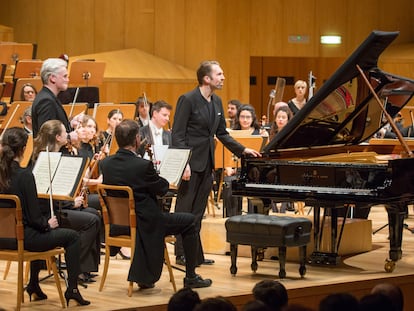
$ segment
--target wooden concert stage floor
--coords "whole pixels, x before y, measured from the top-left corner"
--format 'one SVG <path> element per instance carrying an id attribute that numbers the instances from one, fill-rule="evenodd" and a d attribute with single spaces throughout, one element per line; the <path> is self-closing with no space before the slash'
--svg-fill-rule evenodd
<path id="1" fill-rule="evenodd" d="M 316 309 L 319 301 L 326 295 L 333 292 L 348 291 L 359 297 L 366 295 L 377 282 L 392 282 L 401 286 L 405 295 L 405 310 L 414 310 L 414 295 L 410 294 L 414 291 L 414 234 L 404 229 L 403 246 L 403 257 L 397 264 L 393 273 L 384 272 L 384 263 L 388 253 L 387 227 L 373 236 L 372 251 L 343 258 L 343 263 L 335 267 L 307 266 L 307 272 L 305 278 L 301 279 L 298 272 L 298 264 L 294 262 L 288 262 L 286 267 L 287 278 L 280 281 L 287 287 L 290 302 L 303 304 Z M 154 289 L 144 290 L 139 290 L 135 287 L 132 297 L 127 297 L 127 284 L 126 279 L 130 262 L 119 258 L 111 260 L 105 286 L 102 292 L 98 292 L 100 277 L 96 277 L 98 282 L 88 285 L 87 289 L 80 288 L 83 297 L 92 301 L 90 306 L 82 307 L 82 310 L 166 310 L 166 305 L 173 292 L 172 287 L 169 282 L 167 270 L 164 268 L 162 277 Z M 203 276 L 212 278 L 213 284 L 210 288 L 198 289 L 201 298 L 212 297 L 220 295 L 228 298 L 240 308 L 246 302 L 252 299 L 250 292 L 254 284 L 263 279 L 273 278 L 277 280 L 278 262 L 267 259 L 259 263 L 258 273 L 252 273 L 250 266 L 250 258 L 238 257 L 238 272 L 236 277 L 232 277 L 229 272 L 230 256 L 206 254 L 208 258 L 213 258 L 217 262 L 211 266 L 202 266 L 196 271 Z M 5 262 L 0 262 L 0 307 L 6 310 L 15 310 L 16 292 L 16 279 L 17 265 L 13 263 L 7 280 L 2 280 Z M 49 298 L 44 301 L 31 302 L 25 293 L 25 301 L 22 305 L 22 310 L 55 310 L 61 308 L 59 299 L 54 284 L 53 277 L 41 282 L 42 288 Z M 376 207 L 371 210 L 370 217 L 373 223 L 374 230 L 387 223 L 386 213 L 383 207 Z M 174 273 L 178 288 L 182 288 L 184 273 L 174 269 Z M 405 220 L 409 226 L 414 226 L 414 215 Z M 175 263 L 172 246 L 169 246 L 171 259 Z M 72 300 L 69 309 L 77 308 Z M 221 215 L 219 210 L 215 215 Z M 410 213 L 414 212 L 410 206 Z"/>

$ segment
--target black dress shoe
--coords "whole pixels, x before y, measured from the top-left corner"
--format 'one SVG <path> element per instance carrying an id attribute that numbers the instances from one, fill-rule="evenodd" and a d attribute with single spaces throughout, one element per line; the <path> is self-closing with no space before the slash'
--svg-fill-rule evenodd
<path id="1" fill-rule="evenodd" d="M 184 279 L 184 287 L 193 288 L 202 288 L 211 286 L 212 282 L 212 280 L 210 279 L 203 279 L 200 275 L 196 275 L 196 276 L 192 278 L 186 277 Z"/>
<path id="2" fill-rule="evenodd" d="M 78 280 L 81 284 L 92 283 L 96 282 L 96 280 L 88 276 L 87 273 L 82 273 L 78 276 Z"/>
<path id="3" fill-rule="evenodd" d="M 177 256 L 176 259 L 176 264 L 179 265 L 185 266 L 186 265 L 186 261 L 185 256 L 181 255 L 182 256 Z"/>
<path id="4" fill-rule="evenodd" d="M 155 284 L 153 283 L 147 283 L 149 284 L 143 283 L 138 283 L 138 287 L 141 289 L 150 289 L 155 287 Z"/>
<path id="5" fill-rule="evenodd" d="M 216 262 L 214 260 L 210 259 L 204 259 L 204 261 L 200 264 L 205 265 L 212 265 Z"/>

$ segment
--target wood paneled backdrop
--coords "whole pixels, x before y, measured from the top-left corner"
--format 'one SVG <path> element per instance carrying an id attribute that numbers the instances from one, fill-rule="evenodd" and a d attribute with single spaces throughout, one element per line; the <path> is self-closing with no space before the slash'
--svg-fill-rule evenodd
<path id="1" fill-rule="evenodd" d="M 193 70 L 205 59 L 218 59 L 222 65 L 226 77 L 225 88 L 219 93 L 225 102 L 235 97 L 245 102 L 251 100 L 249 82 L 251 57 L 267 57 L 288 58 L 292 61 L 291 57 L 322 59 L 327 57 L 346 58 L 373 29 L 401 32 L 395 44 L 414 42 L 414 5 L 412 0 L 382 1 L 338 0 L 297 0 L 293 1 L 273 0 L 181 0 L 2 0 L 0 15 L 1 24 L 14 28 L 14 41 L 38 43 L 38 58 L 56 57 L 62 53 L 70 55 L 80 55 L 132 48 L 137 48 Z M 118 95 L 117 88 L 105 89 L 101 100 L 107 102 L 134 101 L 141 91 L 127 86 L 118 87 L 122 92 Z M 319 36 L 328 35 L 342 35 L 342 44 L 338 46 L 324 46 L 319 43 Z M 288 43 L 288 35 L 309 35 L 309 43 Z M 319 69 L 327 72 L 315 72 L 316 76 L 326 78 L 337 68 L 317 65 Z M 172 90 L 166 99 L 174 104 L 182 89 Z M 302 72 L 297 72 L 294 65 L 288 75 L 304 79 Z M 386 70 L 393 72 L 394 68 L 400 70 L 401 65 L 395 62 Z M 262 110 L 263 103 L 252 102 L 258 110 Z M 293 96 L 293 92 L 286 93 L 287 99 Z M 146 94 L 151 98 L 150 87 Z M 264 91 L 261 98 L 267 97 Z"/>

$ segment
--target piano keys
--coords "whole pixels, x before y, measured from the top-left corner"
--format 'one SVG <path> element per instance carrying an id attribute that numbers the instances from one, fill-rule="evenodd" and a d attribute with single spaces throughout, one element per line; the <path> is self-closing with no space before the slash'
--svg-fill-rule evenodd
<path id="1" fill-rule="evenodd" d="M 376 145 L 366 143 L 376 132 L 387 123 L 383 110 L 379 105 L 383 105 L 387 113 L 393 116 L 407 104 L 414 94 L 414 81 L 384 72 L 377 67 L 378 58 L 388 45 L 398 36 L 398 32 L 388 32 L 374 31 L 368 37 L 283 129 L 274 137 L 264 149 L 262 158 L 243 158 L 240 177 L 232 183 L 233 195 L 268 198 L 278 201 L 303 201 L 314 208 L 314 235 L 315 247 L 309 259 L 310 263 L 335 264 L 339 262 L 338 250 L 341 236 L 337 231 L 338 210 L 351 207 L 358 209 L 367 208 L 376 205 L 384 205 L 387 211 L 390 236 L 390 251 L 385 266 L 386 271 L 392 271 L 402 255 L 401 246 L 404 216 L 407 212 L 407 205 L 414 202 L 414 158 L 408 157 L 409 152 L 395 153 L 397 149 L 392 145 Z M 323 230 L 320 218 L 321 209 L 331 217 L 331 239 L 329 251 L 322 251 L 319 244 Z M 358 64 L 381 102 L 378 103 L 357 68 Z"/>

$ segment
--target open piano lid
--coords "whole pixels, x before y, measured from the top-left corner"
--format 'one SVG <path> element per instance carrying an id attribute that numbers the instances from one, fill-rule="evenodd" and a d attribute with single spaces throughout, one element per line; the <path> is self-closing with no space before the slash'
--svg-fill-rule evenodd
<path id="1" fill-rule="evenodd" d="M 373 31 L 368 37 L 353 53 L 305 105 L 269 143 L 263 150 L 265 154 L 280 149 L 337 145 L 355 145 L 367 140 L 387 123 L 381 108 L 372 95 L 356 66 L 359 65 L 364 72 L 387 111 L 391 116 L 395 116 L 410 99 L 414 93 L 414 81 L 383 72 L 377 66 L 377 62 L 380 55 L 390 44 L 398 36 L 399 32 L 391 32 Z"/>

